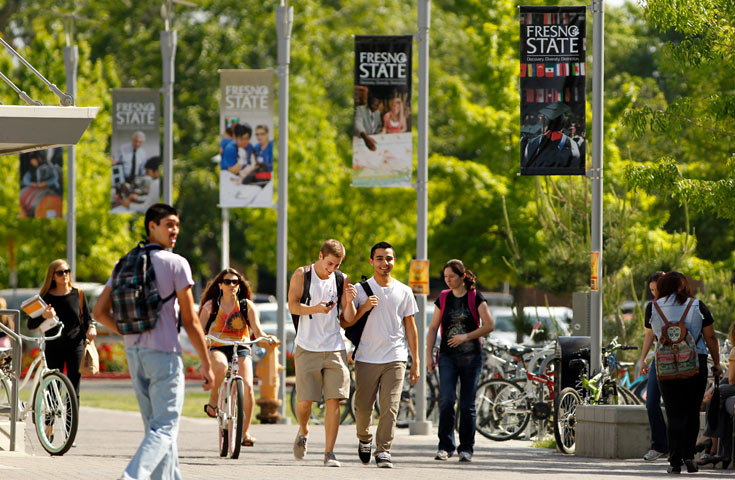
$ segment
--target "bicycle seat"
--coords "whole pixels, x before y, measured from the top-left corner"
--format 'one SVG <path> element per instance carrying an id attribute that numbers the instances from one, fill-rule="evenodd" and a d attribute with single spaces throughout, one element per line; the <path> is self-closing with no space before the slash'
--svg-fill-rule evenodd
<path id="1" fill-rule="evenodd" d="M 582 359 L 574 359 L 569 362 L 569 366 L 574 369 L 576 369 L 582 371 L 582 370 L 586 371 L 587 369 L 588 362 L 586 360 Z"/>
<path id="2" fill-rule="evenodd" d="M 533 352 L 533 348 L 529 347 L 528 347 L 511 346 L 508 350 L 511 355 L 516 356 L 521 356 L 525 354 Z"/>

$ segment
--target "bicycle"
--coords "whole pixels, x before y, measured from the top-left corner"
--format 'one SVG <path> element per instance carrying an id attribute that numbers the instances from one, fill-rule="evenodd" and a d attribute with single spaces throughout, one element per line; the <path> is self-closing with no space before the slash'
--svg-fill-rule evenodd
<path id="1" fill-rule="evenodd" d="M 15 379 L 18 390 L 25 388 L 32 378 L 33 382 L 31 401 L 26 403 L 19 400 L 17 407 L 19 420 L 24 420 L 29 412 L 32 412 L 32 420 L 41 446 L 51 455 L 63 455 L 72 447 L 78 427 L 78 404 L 75 390 L 68 378 L 60 371 L 48 368 L 44 351 L 46 342 L 60 338 L 64 325 L 60 323 L 58 333 L 50 337 L 31 337 L 17 333 L 20 339 L 36 343 L 40 351 L 29 367 L 26 376 L 22 379 Z M 0 383 L 5 393 L 3 403 L 0 403 L 0 414 L 9 416 L 11 409 L 11 378 L 15 377 L 11 369 L 12 349 L 0 349 Z"/>
<path id="2" fill-rule="evenodd" d="M 532 418 L 538 422 L 538 436 L 542 435 L 545 429 L 544 422 L 550 418 L 554 396 L 554 381 L 549 367 L 553 351 L 546 349 L 534 349 L 526 347 L 507 347 L 506 351 L 517 359 L 517 378 L 491 378 L 480 383 L 476 392 L 477 431 L 487 438 L 497 441 L 511 440 L 521 435 Z M 533 354 L 527 361 L 525 355 Z"/>
<path id="3" fill-rule="evenodd" d="M 233 341 L 221 339 L 208 334 L 206 338 L 220 345 L 233 346 L 233 353 L 224 378 L 218 392 L 218 402 L 217 419 L 219 430 L 219 453 L 221 457 L 229 457 L 236 460 L 240 455 L 243 426 L 244 412 L 244 380 L 239 374 L 237 346 L 249 346 L 264 340 L 272 345 L 273 341 L 270 337 L 260 337 L 254 340 L 240 341 Z"/>
<path id="4" fill-rule="evenodd" d="M 639 347 L 618 344 L 616 336 L 608 346 L 602 348 L 603 368 L 591 378 L 587 378 L 588 362 L 581 358 L 573 358 L 568 365 L 574 369 L 580 370 L 581 374 L 577 386 L 564 388 L 560 393 L 559 400 L 555 410 L 554 433 L 558 448 L 564 453 L 570 454 L 574 453 L 576 444 L 575 432 L 576 424 L 576 409 L 578 405 L 627 404 L 638 404 L 637 400 L 632 392 L 624 387 L 619 386 L 610 368 L 610 362 L 617 350 L 635 350 Z M 579 351 L 575 356 L 580 357 L 586 356 L 590 350 L 585 348 Z"/>

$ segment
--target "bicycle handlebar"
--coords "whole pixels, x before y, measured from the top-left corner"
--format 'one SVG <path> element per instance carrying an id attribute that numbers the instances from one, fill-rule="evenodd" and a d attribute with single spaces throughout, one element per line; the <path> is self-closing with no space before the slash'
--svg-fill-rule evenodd
<path id="1" fill-rule="evenodd" d="M 206 338 L 217 343 L 232 346 L 249 346 L 257 343 L 261 341 L 265 341 L 270 344 L 276 343 L 276 341 L 270 337 L 260 337 L 253 340 L 239 341 L 221 339 L 214 336 L 210 334 L 206 334 Z"/>
<path id="2" fill-rule="evenodd" d="M 18 333 L 18 336 L 24 340 L 39 343 L 43 341 L 55 340 L 61 337 L 64 325 L 61 321 L 56 325 L 59 327 L 59 331 L 54 335 L 49 337 L 43 336 L 39 337 L 35 336 L 28 336 Z M 55 326 L 51 328 L 56 328 Z"/>

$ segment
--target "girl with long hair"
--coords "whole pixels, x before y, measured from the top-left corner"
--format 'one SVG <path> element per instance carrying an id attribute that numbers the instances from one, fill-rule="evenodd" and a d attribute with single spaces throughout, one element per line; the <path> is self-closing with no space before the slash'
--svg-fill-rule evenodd
<path id="1" fill-rule="evenodd" d="M 494 322 L 486 301 L 476 289 L 476 277 L 464 264 L 461 260 L 453 259 L 446 263 L 443 269 L 444 280 L 449 289 L 443 291 L 435 303 L 436 307 L 429 328 L 427 342 L 427 368 L 430 373 L 435 367 L 433 352 L 437 332 L 441 326 L 441 339 L 438 359 L 440 386 L 439 410 L 438 449 L 435 460 L 446 461 L 457 449 L 460 462 L 470 462 L 472 458 L 476 425 L 475 395 L 482 366 L 482 353 L 480 339 L 494 330 Z M 458 380 L 460 385 L 459 394 L 459 445 L 456 447 L 454 434 L 455 420 L 455 406 Z"/>
<path id="2" fill-rule="evenodd" d="M 199 318 L 205 333 L 224 340 L 235 341 L 242 341 L 250 337 L 251 333 L 257 337 L 268 336 L 261 329 L 257 312 L 251 299 L 252 295 L 248 281 L 238 271 L 232 268 L 223 269 L 207 286 L 202 296 Z M 238 347 L 238 362 L 239 372 L 244 381 L 244 414 L 242 446 L 254 446 L 256 439 L 250 435 L 249 430 L 254 409 L 253 368 L 250 347 Z M 209 403 L 204 405 L 204 412 L 214 419 L 217 415 L 217 409 L 219 388 L 224 379 L 233 351 L 233 346 L 222 345 L 214 342 L 209 348 L 210 360 L 215 377 L 214 385 L 210 392 Z"/>
<path id="3" fill-rule="evenodd" d="M 59 339 L 46 343 L 45 352 L 48 368 L 57 369 L 63 372 L 66 366 L 66 374 L 73 386 L 79 400 L 79 392 L 81 375 L 79 369 L 84 349 L 85 337 L 92 341 L 97 335 L 95 323 L 92 319 L 88 305 L 82 291 L 74 286 L 71 280 L 71 270 L 68 263 L 62 259 L 56 259 L 49 264 L 45 278 L 39 294 L 48 305 L 40 317 L 28 320 L 28 327 L 32 329 L 37 328 L 44 320 L 56 316 L 63 325 L 62 335 Z M 46 336 L 53 336 L 57 331 L 57 327 L 46 332 Z"/>
<path id="4" fill-rule="evenodd" d="M 689 284 L 685 276 L 678 272 L 669 272 L 657 280 L 658 298 L 654 300 L 654 304 L 650 324 L 655 336 L 660 341 L 665 322 L 663 315 L 669 322 L 676 323 L 683 319 L 687 330 L 695 341 L 699 364 L 699 369 L 697 375 L 687 378 L 658 380 L 660 391 L 663 399 L 668 420 L 667 429 L 669 453 L 669 463 L 668 472 L 676 474 L 681 473 L 681 466 L 685 465 L 689 474 L 699 470 L 694 461 L 695 446 L 699 429 L 699 412 L 707 381 L 707 352 L 712 355 L 717 377 L 723 372 L 720 364 L 719 345 L 714 331 L 712 315 L 703 302 L 693 297 Z M 659 372 L 661 367 L 657 365 Z"/>

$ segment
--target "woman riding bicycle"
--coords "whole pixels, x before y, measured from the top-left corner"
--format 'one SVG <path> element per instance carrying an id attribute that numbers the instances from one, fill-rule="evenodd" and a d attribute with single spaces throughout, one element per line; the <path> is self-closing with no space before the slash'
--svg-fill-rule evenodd
<path id="1" fill-rule="evenodd" d="M 445 461 L 453 454 L 455 447 L 454 427 L 457 380 L 460 382 L 459 403 L 459 444 L 457 448 L 461 462 L 470 462 L 473 452 L 476 423 L 475 397 L 482 364 L 482 352 L 479 338 L 488 335 L 494 329 L 494 322 L 485 300 L 475 289 L 476 276 L 468 270 L 461 260 L 453 259 L 445 265 L 443 271 L 444 279 L 450 290 L 443 291 L 436 305 L 429 329 L 427 341 L 427 368 L 430 373 L 434 368 L 433 349 L 437 331 L 442 326 L 442 335 L 438 360 L 440 385 L 439 444 L 435 459 Z"/>
<path id="2" fill-rule="evenodd" d="M 252 295 L 249 284 L 245 278 L 233 268 L 227 268 L 219 273 L 207 286 L 202 297 L 199 318 L 205 332 L 222 340 L 241 341 L 248 340 L 253 332 L 256 337 L 266 336 L 275 338 L 264 333 L 261 329 L 257 312 L 251 299 Z M 250 348 L 242 346 L 237 350 L 239 372 L 244 381 L 244 417 L 242 446 L 254 446 L 256 439 L 249 432 L 254 407 L 253 370 Z M 209 403 L 204 406 L 205 413 L 212 418 L 217 418 L 218 392 L 226 373 L 233 351 L 233 346 L 218 345 L 214 343 L 210 348 L 210 359 L 215 377 L 215 381 L 210 393 Z"/>

